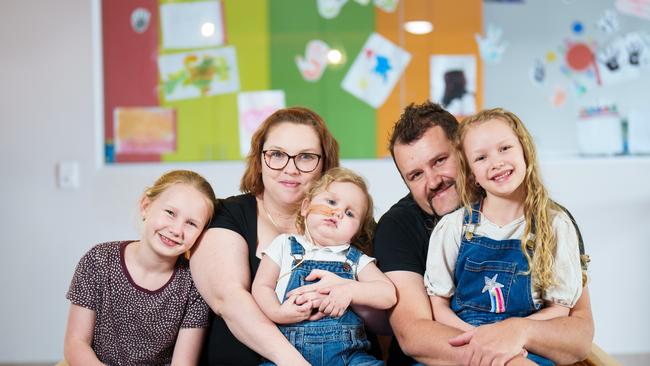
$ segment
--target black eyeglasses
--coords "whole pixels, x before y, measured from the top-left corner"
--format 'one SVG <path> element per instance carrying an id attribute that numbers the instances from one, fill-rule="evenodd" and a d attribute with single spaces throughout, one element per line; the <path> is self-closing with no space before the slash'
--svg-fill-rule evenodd
<path id="1" fill-rule="evenodd" d="M 300 172 L 307 173 L 314 171 L 318 167 L 321 157 L 321 155 L 313 153 L 301 153 L 294 155 L 290 155 L 285 152 L 278 150 L 263 150 L 262 152 L 265 163 L 270 169 L 277 170 L 281 170 L 286 167 L 290 160 L 293 160 L 295 166 Z"/>

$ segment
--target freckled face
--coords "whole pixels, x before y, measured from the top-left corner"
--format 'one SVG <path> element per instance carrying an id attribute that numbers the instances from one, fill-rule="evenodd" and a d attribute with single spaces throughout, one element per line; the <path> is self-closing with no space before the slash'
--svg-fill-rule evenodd
<path id="1" fill-rule="evenodd" d="M 463 143 L 463 152 L 470 166 L 477 183 L 486 191 L 487 196 L 511 197 L 522 194 L 524 188 L 523 184 L 526 172 L 526 166 L 522 145 L 510 126 L 505 122 L 498 119 L 493 119 L 475 125 L 467 131 Z"/>
<path id="2" fill-rule="evenodd" d="M 192 247 L 207 223 L 210 208 L 206 197 L 199 191 L 190 185 L 182 184 L 176 184 L 169 187 L 154 200 L 144 198 L 141 203 L 141 214 L 145 218 L 143 235 L 141 241 L 145 245 L 149 245 L 157 255 L 168 257 L 177 257 Z"/>

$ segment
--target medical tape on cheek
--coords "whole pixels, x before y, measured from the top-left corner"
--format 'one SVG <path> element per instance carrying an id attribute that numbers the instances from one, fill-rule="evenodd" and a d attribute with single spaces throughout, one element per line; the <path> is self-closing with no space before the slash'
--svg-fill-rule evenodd
<path id="1" fill-rule="evenodd" d="M 326 205 L 318 204 L 311 204 L 308 209 L 307 215 L 305 217 L 312 213 L 316 213 L 321 214 L 325 216 L 333 216 L 337 214 L 338 210 L 333 209 Z M 288 272 L 281 274 L 278 278 L 278 280 L 291 273 L 295 269 L 301 265 L 305 259 L 302 257 L 292 266 Z M 310 230 L 305 226 L 306 233 Z"/>
<path id="2" fill-rule="evenodd" d="M 338 210 L 333 209 L 325 205 L 319 204 L 313 204 L 309 206 L 308 213 L 306 214 L 317 213 L 326 216 L 335 216 L 338 212 Z"/>

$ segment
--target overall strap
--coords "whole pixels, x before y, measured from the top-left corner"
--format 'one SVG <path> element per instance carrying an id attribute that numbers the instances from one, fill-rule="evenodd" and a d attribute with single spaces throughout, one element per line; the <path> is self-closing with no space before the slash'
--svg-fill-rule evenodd
<path id="1" fill-rule="evenodd" d="M 479 201 L 471 205 L 471 217 L 469 211 L 465 206 L 464 211 L 464 225 L 473 224 L 478 224 L 480 221 L 480 212 L 482 204 L 482 203 L 483 202 Z"/>
<path id="2" fill-rule="evenodd" d="M 304 248 L 297 240 L 294 236 L 289 236 L 288 240 L 289 238 L 291 245 L 291 255 L 295 260 L 297 256 L 301 257 L 305 254 Z"/>
<path id="3" fill-rule="evenodd" d="M 303 247 L 293 235 L 288 237 L 289 242 L 290 240 L 291 250 L 290 254 L 293 258 L 293 263 L 289 271 L 282 274 L 278 277 L 278 280 L 287 275 L 292 274 L 295 269 L 303 263 L 303 259 L 305 252 Z M 291 281 L 292 277 L 288 280 Z M 286 293 L 285 296 L 286 299 Z"/>
<path id="4" fill-rule="evenodd" d="M 346 262 L 348 262 L 352 265 L 357 265 L 361 256 L 363 253 L 353 245 L 350 245 L 348 252 L 346 256 Z"/>
<path id="5" fill-rule="evenodd" d="M 472 239 L 475 230 L 480 221 L 480 212 L 482 201 L 478 201 L 471 205 L 471 210 L 464 208 L 463 233 L 462 235 L 468 240 Z"/>
<path id="6" fill-rule="evenodd" d="M 590 262 L 590 256 L 585 253 L 584 243 L 582 235 L 578 226 L 574 218 L 567 208 L 554 201 L 553 202 L 557 205 L 567 214 L 571 221 L 576 231 L 578 239 L 580 259 L 581 265 L 583 271 L 587 271 L 588 267 L 588 263 Z M 534 225 L 534 219 L 533 222 Z"/>
<path id="7" fill-rule="evenodd" d="M 343 268 L 346 272 L 352 269 L 354 270 L 353 274 L 353 278 L 356 279 L 357 275 L 358 263 L 360 258 L 363 253 L 359 249 L 352 245 L 350 245 L 346 258 L 344 265 L 343 263 Z"/>

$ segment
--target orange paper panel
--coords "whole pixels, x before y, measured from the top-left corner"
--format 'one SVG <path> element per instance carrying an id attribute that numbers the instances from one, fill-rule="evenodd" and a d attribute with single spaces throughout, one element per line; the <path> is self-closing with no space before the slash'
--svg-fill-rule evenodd
<path id="1" fill-rule="evenodd" d="M 482 0 L 459 0 L 455 1 L 435 0 L 402 0 L 394 13 L 387 13 L 378 9 L 376 11 L 376 26 L 377 32 L 403 48 L 411 54 L 412 58 L 402 78 L 377 114 L 377 157 L 389 156 L 387 147 L 389 134 L 395 122 L 399 117 L 404 107 L 411 103 L 420 103 L 430 98 L 429 91 L 429 57 L 433 54 L 472 54 L 476 56 L 477 64 L 477 87 L 476 98 L 479 109 L 482 104 L 482 69 L 479 51 L 473 35 L 482 32 Z M 434 32 L 424 35 L 413 35 L 403 30 L 400 25 L 406 20 L 430 20 L 434 26 Z"/>

